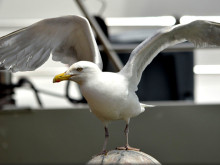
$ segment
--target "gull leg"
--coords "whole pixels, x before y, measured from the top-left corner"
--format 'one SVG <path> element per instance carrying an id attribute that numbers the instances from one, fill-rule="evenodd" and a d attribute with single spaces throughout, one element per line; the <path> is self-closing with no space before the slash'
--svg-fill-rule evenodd
<path id="1" fill-rule="evenodd" d="M 109 136 L 108 128 L 106 126 L 104 127 L 105 131 L 105 138 L 102 151 L 101 154 L 107 154 L 107 152 L 106 148 Z"/>
<path id="2" fill-rule="evenodd" d="M 122 150 L 129 150 L 140 151 L 140 149 L 136 148 L 130 147 L 128 140 L 129 128 L 129 124 L 127 123 L 124 131 L 126 138 L 126 143 L 124 147 L 118 147 L 115 149 Z"/>
<path id="3" fill-rule="evenodd" d="M 126 138 L 126 143 L 125 147 L 127 148 L 129 146 L 128 137 L 129 131 L 129 127 L 127 123 L 124 131 Z"/>

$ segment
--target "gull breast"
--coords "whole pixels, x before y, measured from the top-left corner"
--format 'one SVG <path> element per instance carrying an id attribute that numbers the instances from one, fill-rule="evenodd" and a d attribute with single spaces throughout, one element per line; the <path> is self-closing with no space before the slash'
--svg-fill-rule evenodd
<path id="1" fill-rule="evenodd" d="M 116 73 L 105 73 L 105 72 L 93 79 L 83 84 L 80 88 L 90 107 L 92 112 L 102 121 L 104 122 L 114 120 L 120 120 L 118 119 L 128 120 L 128 118 L 135 116 L 139 114 L 141 110 L 139 102 L 137 97 L 135 93 L 130 91 L 129 90 L 127 81 L 123 76 Z"/>

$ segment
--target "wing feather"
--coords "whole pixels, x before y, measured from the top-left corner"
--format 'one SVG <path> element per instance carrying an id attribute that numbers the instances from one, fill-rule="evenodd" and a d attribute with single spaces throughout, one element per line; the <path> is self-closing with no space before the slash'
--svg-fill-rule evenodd
<path id="1" fill-rule="evenodd" d="M 102 69 L 102 62 L 100 54 L 91 28 L 88 22 L 85 18 L 78 16 L 65 16 L 61 17 L 46 19 L 38 22 L 28 27 L 18 30 L 0 38 L 0 67 L 5 69 L 9 69 L 14 72 L 21 71 L 29 71 L 34 70 L 40 66 L 47 61 L 52 52 L 52 59 L 56 61 L 60 61 L 63 63 L 71 65 L 75 62 L 82 60 L 89 61 L 96 63 Z"/>
<path id="2" fill-rule="evenodd" d="M 171 27 L 166 28 L 159 31 L 151 37 L 145 40 L 140 44 L 133 50 L 127 63 L 122 69 L 120 73 L 126 76 L 130 81 L 130 86 L 133 90 L 137 90 L 137 86 L 141 78 L 142 73 L 147 66 L 154 58 L 160 52 L 166 48 L 173 45 L 183 42 L 187 40 L 191 42 L 196 46 L 201 47 L 212 45 L 216 46 L 220 46 L 220 24 L 218 23 L 206 21 L 198 20 L 188 24 L 182 25 L 178 25 Z"/>

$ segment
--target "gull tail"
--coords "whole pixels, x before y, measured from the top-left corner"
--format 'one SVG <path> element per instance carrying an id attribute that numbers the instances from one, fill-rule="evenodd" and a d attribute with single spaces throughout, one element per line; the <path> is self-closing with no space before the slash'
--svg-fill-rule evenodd
<path id="1" fill-rule="evenodd" d="M 146 108 L 150 108 L 155 107 L 155 105 L 151 105 L 140 103 L 141 108 L 142 112 L 144 112 Z"/>

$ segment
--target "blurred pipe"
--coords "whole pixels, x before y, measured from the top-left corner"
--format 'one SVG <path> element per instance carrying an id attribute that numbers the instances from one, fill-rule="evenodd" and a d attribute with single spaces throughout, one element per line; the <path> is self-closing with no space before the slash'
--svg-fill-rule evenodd
<path id="1" fill-rule="evenodd" d="M 83 4 L 81 0 L 76 0 L 76 2 L 80 8 L 83 13 L 90 23 L 94 31 L 97 35 L 97 36 L 100 41 L 100 42 L 103 46 L 105 52 L 108 56 L 117 70 L 119 71 L 123 66 L 122 62 L 121 61 L 116 53 L 112 47 L 110 43 L 103 32 L 98 24 L 94 18 L 87 12 L 86 8 Z"/>
<path id="2" fill-rule="evenodd" d="M 187 16 L 182 16 L 180 19 L 180 23 L 182 24 L 186 24 L 196 20 L 203 20 L 212 21 L 220 23 L 220 16 L 189 16 L 185 15 Z"/>
<path id="3" fill-rule="evenodd" d="M 15 102 L 12 97 L 12 95 L 14 92 L 13 88 L 9 89 L 11 88 L 2 88 L 1 85 L 0 86 L 0 108 L 6 105 L 14 105 L 15 103 Z M 6 71 L 0 71 L 0 84 L 1 84 L 4 86 L 5 85 L 11 85 L 11 73 Z"/>

